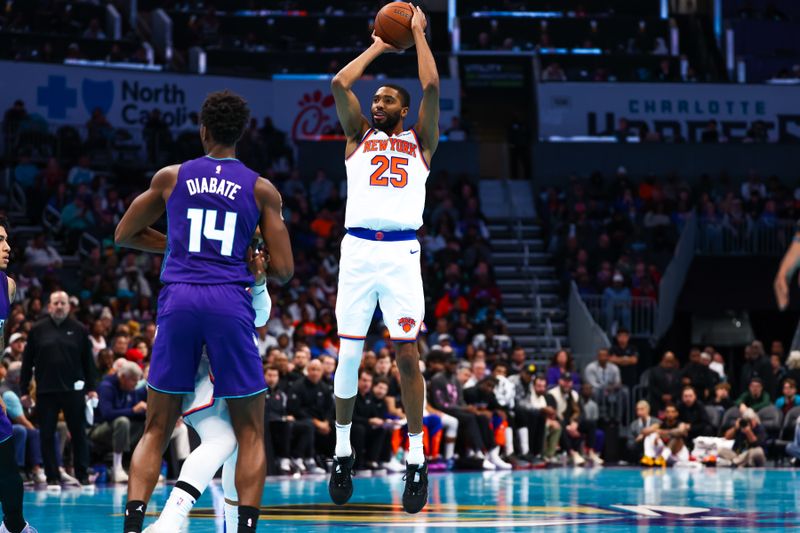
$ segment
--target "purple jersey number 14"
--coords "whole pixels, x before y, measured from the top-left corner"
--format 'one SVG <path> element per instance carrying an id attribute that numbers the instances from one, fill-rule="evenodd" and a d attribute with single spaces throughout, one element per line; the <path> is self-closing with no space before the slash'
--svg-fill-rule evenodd
<path id="1" fill-rule="evenodd" d="M 189 242 L 188 251 L 192 253 L 201 253 L 201 236 L 209 240 L 215 240 L 221 243 L 220 250 L 220 254 L 224 256 L 231 256 L 235 238 L 235 232 L 237 217 L 237 213 L 229 211 L 225 212 L 223 228 L 217 230 L 217 210 L 191 208 L 187 210 L 187 217 L 190 221 Z"/>

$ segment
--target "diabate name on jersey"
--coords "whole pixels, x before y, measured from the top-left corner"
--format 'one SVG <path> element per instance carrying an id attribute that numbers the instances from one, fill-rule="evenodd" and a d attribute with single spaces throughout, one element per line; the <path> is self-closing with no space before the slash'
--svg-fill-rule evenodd
<path id="1" fill-rule="evenodd" d="M 191 196 L 201 193 L 210 193 L 223 195 L 231 200 L 235 200 L 236 193 L 241 189 L 241 185 L 225 179 L 213 177 L 209 178 L 204 177 L 200 178 L 190 178 L 186 180 L 188 191 Z"/>

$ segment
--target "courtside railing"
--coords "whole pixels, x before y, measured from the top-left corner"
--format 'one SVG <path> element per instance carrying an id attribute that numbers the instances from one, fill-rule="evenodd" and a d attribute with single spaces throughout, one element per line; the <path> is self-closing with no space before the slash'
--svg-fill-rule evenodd
<path id="1" fill-rule="evenodd" d="M 647 297 L 631 297 L 625 301 L 600 295 L 585 295 L 581 297 L 587 309 L 596 323 L 602 327 L 606 332 L 612 335 L 621 327 L 628 329 L 633 337 L 650 339 L 654 335 L 658 305 L 655 299 Z"/>
<path id="2" fill-rule="evenodd" d="M 754 255 L 767 256 L 782 256 L 791 242 L 795 232 L 796 221 L 787 219 L 765 219 L 753 220 L 747 217 L 736 223 L 724 219 L 716 220 L 700 219 L 697 224 L 696 254 L 707 256 L 750 256 Z"/>

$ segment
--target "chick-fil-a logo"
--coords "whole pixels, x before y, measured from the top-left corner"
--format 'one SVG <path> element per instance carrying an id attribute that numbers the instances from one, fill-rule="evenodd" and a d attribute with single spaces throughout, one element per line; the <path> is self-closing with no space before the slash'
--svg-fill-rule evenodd
<path id="1" fill-rule="evenodd" d="M 292 128 L 292 139 L 300 139 L 314 137 L 328 132 L 333 126 L 328 122 L 333 118 L 333 114 L 326 112 L 326 109 L 333 107 L 335 102 L 333 96 L 329 94 L 324 96 L 321 90 L 317 90 L 312 93 L 306 93 L 298 103 L 300 110 L 295 119 Z"/>

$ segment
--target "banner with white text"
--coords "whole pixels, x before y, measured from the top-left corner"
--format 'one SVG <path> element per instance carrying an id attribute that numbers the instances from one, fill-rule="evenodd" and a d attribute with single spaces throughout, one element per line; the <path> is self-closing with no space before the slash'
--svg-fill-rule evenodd
<path id="1" fill-rule="evenodd" d="M 755 121 L 762 121 L 766 126 L 770 140 L 788 141 L 800 139 L 800 86 L 715 84 L 561 83 L 540 83 L 537 88 L 539 119 L 539 134 L 540 138 L 612 135 L 620 119 L 625 118 L 631 128 L 638 131 L 642 128 L 661 133 L 664 138 L 682 138 L 690 142 L 698 141 L 702 130 L 712 118 L 717 121 L 720 136 L 734 141 L 745 137 L 748 130 Z"/>
<path id="2" fill-rule="evenodd" d="M 335 131 L 337 120 L 328 78 L 259 80 L 254 79 L 139 71 L 32 63 L 0 61 L 0 71 L 7 73 L 0 80 L 0 112 L 10 107 L 16 99 L 23 100 L 29 112 L 38 114 L 50 124 L 84 125 L 94 109 L 101 109 L 113 127 L 143 127 L 152 109 L 160 109 L 163 120 L 173 129 L 191 128 L 190 112 L 199 112 L 201 103 L 208 93 L 226 88 L 242 95 L 248 100 L 253 115 L 260 122 L 269 115 L 277 127 L 295 138 L 315 138 Z M 382 84 L 393 83 L 405 87 L 411 94 L 412 102 L 406 125 L 413 126 L 421 96 L 421 88 L 418 79 L 364 79 L 354 87 L 367 117 L 372 94 Z M 441 123 L 446 126 L 460 111 L 458 80 L 443 79 L 441 83 Z"/>

